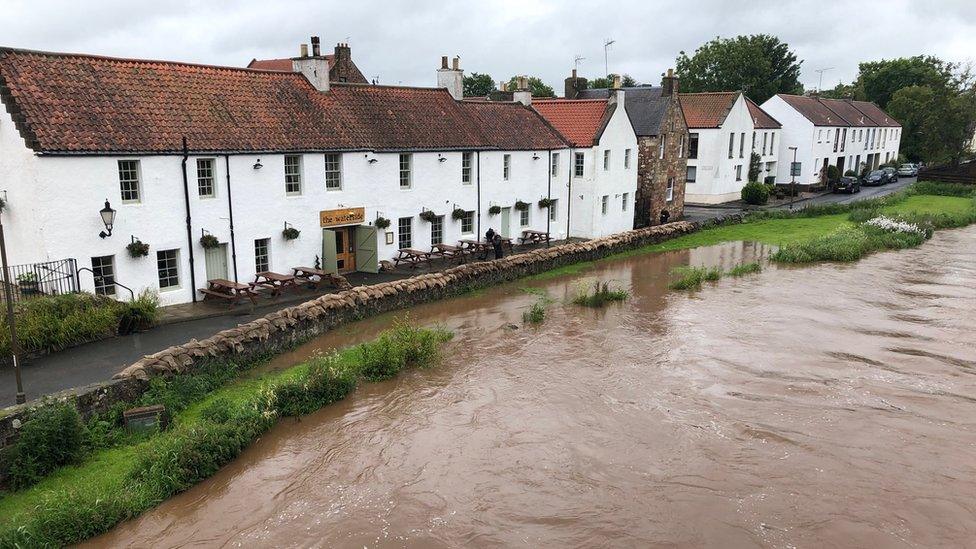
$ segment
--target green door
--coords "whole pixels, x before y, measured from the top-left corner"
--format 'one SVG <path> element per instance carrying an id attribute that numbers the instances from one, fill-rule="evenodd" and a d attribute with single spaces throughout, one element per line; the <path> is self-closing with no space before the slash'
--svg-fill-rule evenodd
<path id="1" fill-rule="evenodd" d="M 378 273 L 377 242 L 377 227 L 362 225 L 355 228 L 355 243 L 356 267 L 358 271 L 374 273 Z"/>
<path id="2" fill-rule="evenodd" d="M 501 236 L 505 238 L 511 238 L 511 207 L 503 207 L 501 213 Z"/>
<path id="3" fill-rule="evenodd" d="M 207 280 L 221 279 L 228 279 L 228 264 L 227 243 L 222 243 L 214 248 L 205 249 L 205 263 Z"/>
<path id="4" fill-rule="evenodd" d="M 338 274 L 337 261 L 336 232 L 328 229 L 323 229 L 322 262 L 322 270 L 334 274 Z"/>

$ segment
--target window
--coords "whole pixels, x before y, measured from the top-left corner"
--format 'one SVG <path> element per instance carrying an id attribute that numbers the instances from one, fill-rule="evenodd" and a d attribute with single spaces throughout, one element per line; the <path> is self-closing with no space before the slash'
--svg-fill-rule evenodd
<path id="1" fill-rule="evenodd" d="M 431 245 L 443 244 L 443 234 L 444 216 L 436 216 L 431 222 Z"/>
<path id="2" fill-rule="evenodd" d="M 608 149 L 603 151 L 603 171 L 609 171 L 610 167 L 611 151 Z"/>
<path id="3" fill-rule="evenodd" d="M 584 173 L 584 153 L 576 152 L 574 160 L 574 177 L 583 177 Z"/>
<path id="4" fill-rule="evenodd" d="M 728 154 L 728 158 L 730 159 L 734 158 L 734 141 L 735 135 L 734 133 L 730 133 L 729 139 Z"/>
<path id="5" fill-rule="evenodd" d="M 740 133 L 739 150 L 739 158 L 744 158 L 744 148 L 745 132 Z"/>
<path id="6" fill-rule="evenodd" d="M 844 153 L 846 142 L 847 132 L 847 128 L 844 128 L 843 131 L 840 141 L 840 151 Z"/>
<path id="7" fill-rule="evenodd" d="M 342 189 L 341 172 L 341 158 L 339 154 L 335 153 L 324 154 L 325 170 L 325 178 L 326 190 L 334 191 Z"/>
<path id="8" fill-rule="evenodd" d="M 550 204 L 549 211 L 549 220 L 553 222 L 557 221 L 558 217 L 558 199 L 553 199 Z"/>
<path id="9" fill-rule="evenodd" d="M 503 180 L 509 180 L 511 173 L 511 154 L 503 154 Z"/>
<path id="10" fill-rule="evenodd" d="M 98 257 L 92 257 L 91 261 L 94 280 L 94 292 L 99 295 L 114 296 L 116 293 L 114 278 L 115 273 L 114 268 L 114 256 L 102 256 Z"/>
<path id="11" fill-rule="evenodd" d="M 462 184 L 470 184 L 472 181 L 472 159 L 473 153 L 469 152 L 462 153 L 461 178 Z"/>
<path id="12" fill-rule="evenodd" d="M 559 157 L 559 153 L 553 153 L 551 156 L 551 174 L 554 178 L 558 175 Z"/>
<path id="13" fill-rule="evenodd" d="M 180 287 L 179 274 L 179 250 L 175 249 L 170 250 L 163 250 L 157 251 L 157 270 L 159 286 L 161 290 Z"/>
<path id="14" fill-rule="evenodd" d="M 261 239 L 256 239 L 254 242 L 255 266 L 256 272 L 261 272 L 270 271 L 270 260 L 269 245 L 270 239 L 266 238 Z"/>
<path id="15" fill-rule="evenodd" d="M 630 196 L 629 193 L 623 193 L 622 196 L 621 207 L 622 211 L 627 211 L 628 209 L 629 200 Z"/>
<path id="16" fill-rule="evenodd" d="M 525 227 L 529 226 L 530 220 L 530 209 L 526 209 L 524 210 L 520 210 L 520 226 Z"/>
<path id="17" fill-rule="evenodd" d="M 683 133 L 679 139 L 679 143 L 678 158 L 683 158 L 685 153 L 686 137 Z"/>
<path id="18" fill-rule="evenodd" d="M 629 149 L 625 149 L 624 154 L 624 169 L 630 169 L 631 161 L 631 149 L 627 148 Z"/>
<path id="19" fill-rule="evenodd" d="M 674 197 L 674 193 L 675 179 L 674 177 L 670 177 L 667 182 L 666 193 L 666 202 L 672 202 Z"/>
<path id="20" fill-rule="evenodd" d="M 838 150 L 838 144 L 840 140 L 840 128 L 835 128 L 835 138 L 833 148 L 833 152 L 837 152 Z M 828 143 L 829 141 L 829 131 L 828 133 Z"/>
<path id="21" fill-rule="evenodd" d="M 818 129 L 817 134 L 817 142 L 820 143 L 822 142 L 822 135 L 823 131 L 822 129 Z"/>
<path id="22" fill-rule="evenodd" d="M 688 159 L 697 159 L 698 154 L 698 150 L 699 136 L 697 133 L 689 133 L 689 140 Z"/>
<path id="23" fill-rule="evenodd" d="M 736 177 L 736 181 L 741 181 L 742 179 L 742 165 L 736 165 L 735 167 Z"/>
<path id="24" fill-rule="evenodd" d="M 767 150 L 768 132 L 764 132 L 763 136 L 762 147 L 762 154 L 764 157 L 767 153 Z"/>
<path id="25" fill-rule="evenodd" d="M 663 159 L 665 155 L 667 138 L 667 134 L 662 134 L 660 139 L 659 146 L 659 159 Z"/>
<path id="26" fill-rule="evenodd" d="M 686 173 L 686 183 L 695 183 L 697 170 L 696 166 L 687 166 Z"/>
<path id="27" fill-rule="evenodd" d="M 461 218 L 461 234 L 472 234 L 474 231 L 474 211 L 466 211 L 464 217 Z"/>
<path id="28" fill-rule="evenodd" d="M 401 189 L 410 189 L 412 181 L 411 172 L 411 154 L 399 154 L 399 185 Z M 410 218 L 401 218 L 401 222 L 404 219 L 412 219 Z"/>
<path id="29" fill-rule="evenodd" d="M 601 201 L 601 211 L 604 216 L 608 213 L 609 195 L 603 195 Z"/>
<path id="30" fill-rule="evenodd" d="M 284 158 L 285 184 L 286 195 L 300 195 L 302 191 L 301 174 L 301 156 L 295 155 L 286 155 Z"/>
<path id="31" fill-rule="evenodd" d="M 121 195 L 122 202 L 140 202 L 139 160 L 118 160 L 118 166 Z"/>
<path id="32" fill-rule="evenodd" d="M 752 132 L 751 151 L 756 151 L 757 134 L 756 130 Z"/>
<path id="33" fill-rule="evenodd" d="M 398 219 L 398 246 L 400 249 L 409 248 L 412 246 L 412 217 L 404 217 Z"/>
<path id="34" fill-rule="evenodd" d="M 769 151 L 770 155 L 775 154 L 775 140 L 776 134 L 771 132 L 770 137 L 770 147 Z"/>
<path id="35" fill-rule="evenodd" d="M 197 167 L 198 191 L 199 198 L 211 198 L 215 196 L 214 167 L 214 159 L 197 159 L 196 163 Z"/>

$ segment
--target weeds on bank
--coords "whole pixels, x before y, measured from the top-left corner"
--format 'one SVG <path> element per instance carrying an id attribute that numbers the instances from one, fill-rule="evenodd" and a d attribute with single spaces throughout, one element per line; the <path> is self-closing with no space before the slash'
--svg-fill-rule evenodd
<path id="1" fill-rule="evenodd" d="M 736 277 L 740 277 L 756 273 L 761 272 L 762 268 L 759 262 L 750 262 L 752 263 L 741 264 L 734 267 L 726 273 L 727 276 Z"/>
<path id="2" fill-rule="evenodd" d="M 554 301 L 543 289 L 539 288 L 523 287 L 521 291 L 537 296 L 537 300 L 522 314 L 523 322 L 527 324 L 538 324 L 544 322 L 548 310 L 548 306 Z"/>
<path id="3" fill-rule="evenodd" d="M 581 285 L 577 289 L 577 294 L 573 301 L 574 304 L 590 307 L 601 307 L 610 302 L 622 301 L 628 298 L 629 294 L 626 290 L 618 289 L 610 289 L 610 282 L 597 280 L 592 287 L 592 292 L 586 287 Z"/>
<path id="4" fill-rule="evenodd" d="M 758 262 L 737 265 L 725 273 L 720 267 L 698 267 L 686 266 L 673 269 L 671 273 L 677 277 L 669 283 L 669 288 L 676 290 L 696 290 L 701 288 L 705 281 L 714 282 L 720 280 L 723 276 L 740 277 L 760 272 L 762 268 Z"/>

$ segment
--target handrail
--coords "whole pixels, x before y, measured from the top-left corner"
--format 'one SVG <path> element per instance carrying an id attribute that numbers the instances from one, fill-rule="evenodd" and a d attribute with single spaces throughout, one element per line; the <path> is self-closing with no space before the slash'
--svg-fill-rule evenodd
<path id="1" fill-rule="evenodd" d="M 85 271 L 92 272 L 93 278 L 96 282 L 105 280 L 103 276 L 96 276 L 92 269 L 86 267 L 82 267 L 77 270 L 78 273 Z M 130 300 L 134 302 L 134 291 L 126 285 L 119 283 L 113 279 L 113 285 L 118 286 L 130 292 Z"/>

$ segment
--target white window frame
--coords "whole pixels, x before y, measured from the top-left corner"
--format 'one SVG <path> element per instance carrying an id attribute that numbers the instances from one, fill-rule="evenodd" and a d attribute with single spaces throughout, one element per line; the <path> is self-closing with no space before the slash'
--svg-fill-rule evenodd
<path id="1" fill-rule="evenodd" d="M 531 208 L 527 208 L 524 210 L 519 210 L 519 217 L 520 227 L 526 227 L 530 226 L 531 218 L 530 212 Z"/>
<path id="2" fill-rule="evenodd" d="M 666 194 L 666 202 L 670 203 L 674 200 L 675 177 L 669 177 L 667 181 Z"/>
<path id="3" fill-rule="evenodd" d="M 688 159 L 697 159 L 699 153 L 698 149 L 699 145 L 699 141 L 700 135 L 696 132 L 692 132 L 688 134 Z M 692 142 L 694 142 L 694 156 L 692 156 Z"/>
<path id="4" fill-rule="evenodd" d="M 603 152 L 603 171 L 610 171 L 611 155 L 611 150 L 606 148 Z"/>
<path id="5" fill-rule="evenodd" d="M 413 241 L 412 236 L 413 217 L 400 217 L 398 220 L 397 230 L 398 228 L 397 239 L 398 249 L 412 248 Z M 405 234 L 407 238 L 403 238 Z"/>
<path id="6" fill-rule="evenodd" d="M 690 166 L 686 166 L 686 183 L 690 183 L 694 184 L 697 179 L 697 166 L 692 166 L 688 165 Z M 689 174 L 693 175 L 689 178 Z"/>
<path id="7" fill-rule="evenodd" d="M 549 210 L 549 219 L 552 223 L 558 220 L 558 199 L 552 199 L 550 203 Z"/>
<path id="8" fill-rule="evenodd" d="M 661 134 L 659 141 L 659 159 L 664 159 L 666 152 L 667 138 L 667 134 Z"/>
<path id="9" fill-rule="evenodd" d="M 552 153 L 551 157 L 551 161 L 550 172 L 551 176 L 556 177 L 558 176 L 559 160 L 559 153 Z"/>
<path id="10" fill-rule="evenodd" d="M 735 166 L 736 181 L 742 181 L 742 165 L 741 164 Z"/>
<path id="11" fill-rule="evenodd" d="M 407 190 L 412 188 L 412 154 L 408 153 L 401 153 L 398 158 L 399 174 L 399 188 L 403 190 Z"/>
<path id="12" fill-rule="evenodd" d="M 473 152 L 462 152 L 461 163 L 461 183 L 469 186 L 472 182 L 472 176 Z"/>
<path id="13" fill-rule="evenodd" d="M 678 157 L 679 159 L 684 157 L 685 153 L 685 148 L 687 136 L 684 134 L 682 134 L 679 140 L 679 144 Z"/>
<path id="14" fill-rule="evenodd" d="M 741 132 L 740 136 L 739 151 L 739 159 L 744 158 L 744 142 L 746 133 L 745 132 Z"/>
<path id="15" fill-rule="evenodd" d="M 120 159 L 117 163 L 117 170 L 119 178 L 120 188 L 120 195 L 122 203 L 140 203 L 142 198 L 141 187 L 141 162 L 137 159 Z"/>
<path id="16" fill-rule="evenodd" d="M 302 155 L 284 155 L 285 190 L 286 196 L 300 196 L 302 193 Z M 291 159 L 297 161 L 290 166 L 288 161 Z M 293 171 L 289 171 L 289 167 L 293 168 Z"/>
<path id="17" fill-rule="evenodd" d="M 631 165 L 631 150 L 630 148 L 626 148 L 624 152 L 624 169 L 630 169 Z"/>
<path id="18" fill-rule="evenodd" d="M 729 147 L 728 154 L 728 158 L 730 159 L 734 158 L 734 146 L 735 132 L 730 132 Z"/>
<path id="19" fill-rule="evenodd" d="M 628 191 L 622 194 L 621 208 L 625 213 L 628 209 L 629 197 L 630 196 Z"/>
<path id="20" fill-rule="evenodd" d="M 323 155 L 324 179 L 325 187 L 326 191 L 333 192 L 341 191 L 343 189 L 342 172 L 342 155 L 339 153 L 327 153 Z"/>
<path id="21" fill-rule="evenodd" d="M 98 295 L 109 296 L 116 296 L 116 290 L 115 280 L 117 272 L 114 254 L 104 256 L 95 256 L 91 257 L 91 263 L 94 281 L 94 293 Z"/>
<path id="22" fill-rule="evenodd" d="M 580 178 L 584 177 L 585 173 L 585 154 L 582 152 L 576 152 L 574 155 L 574 178 Z"/>
<path id="23" fill-rule="evenodd" d="M 270 238 L 260 238 L 254 240 L 254 246 L 255 266 L 256 272 L 271 271 L 271 258 L 270 249 L 271 245 Z M 261 264 L 262 260 L 264 264 L 263 269 Z M 263 246 L 263 255 L 262 253 L 261 246 Z"/>
<path id="24" fill-rule="evenodd" d="M 196 163 L 198 190 L 198 197 L 202 199 L 216 198 L 216 160 L 213 158 L 197 158 Z"/>
<path id="25" fill-rule="evenodd" d="M 157 271 L 157 281 L 160 291 L 171 291 L 181 288 L 180 255 L 180 249 L 167 249 L 156 251 Z M 175 278 L 175 284 L 163 285 L 164 280 L 170 280 Z M 162 275 L 164 267 L 166 270 L 166 276 Z M 170 275 L 170 270 L 174 271 L 175 275 Z M 165 266 L 160 264 L 165 261 Z"/>
<path id="26" fill-rule="evenodd" d="M 465 211 L 465 216 L 461 220 L 461 235 L 469 235 L 474 233 L 474 222 L 475 210 Z M 467 223 L 467 229 L 465 226 Z"/>
<path id="27" fill-rule="evenodd" d="M 430 242 L 432 246 L 444 243 L 444 226 L 445 216 L 437 216 L 430 222 L 431 230 L 431 238 Z"/>
<path id="28" fill-rule="evenodd" d="M 608 213 L 609 199 L 609 195 L 603 195 L 601 199 L 601 211 L 602 215 L 607 215 Z"/>
<path id="29" fill-rule="evenodd" d="M 511 176 L 511 154 L 503 154 L 503 181 L 509 181 Z"/>

